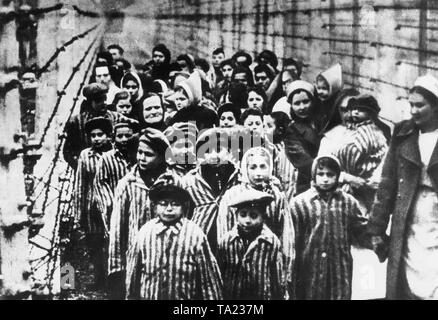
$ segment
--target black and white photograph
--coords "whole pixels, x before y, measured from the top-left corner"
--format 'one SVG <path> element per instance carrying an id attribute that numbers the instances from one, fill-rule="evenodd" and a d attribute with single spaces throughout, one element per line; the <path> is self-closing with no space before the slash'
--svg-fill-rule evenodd
<path id="1" fill-rule="evenodd" d="M 142 300 L 167 301 L 170 305 L 161 305 L 163 319 L 192 319 L 225 316 L 249 316 L 256 320 L 273 313 L 273 301 L 284 301 L 286 309 L 303 300 L 438 300 L 438 37 L 438 1 L 426 0 L 0 0 L 0 300 Z"/>

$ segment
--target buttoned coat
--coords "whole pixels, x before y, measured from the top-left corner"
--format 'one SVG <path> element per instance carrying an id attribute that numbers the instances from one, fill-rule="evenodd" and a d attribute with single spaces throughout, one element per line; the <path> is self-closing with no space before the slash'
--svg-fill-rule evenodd
<path id="1" fill-rule="evenodd" d="M 388 243 L 389 248 L 388 255 L 386 293 L 388 299 L 400 299 L 401 283 L 400 279 L 402 267 L 404 248 L 407 232 L 407 222 L 410 216 L 421 177 L 422 165 L 418 142 L 419 132 L 412 121 L 407 120 L 396 125 L 388 153 L 384 163 L 380 185 L 377 192 L 367 230 L 370 235 L 377 235 L 384 236 L 392 214 L 391 228 Z M 438 192 L 438 143 L 434 148 L 427 170 L 432 182 L 435 192 Z"/>

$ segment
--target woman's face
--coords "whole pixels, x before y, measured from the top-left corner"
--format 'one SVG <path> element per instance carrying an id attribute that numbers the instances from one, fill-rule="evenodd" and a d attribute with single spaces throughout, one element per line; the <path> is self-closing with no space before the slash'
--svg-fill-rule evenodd
<path id="1" fill-rule="evenodd" d="M 432 106 L 430 102 L 422 95 L 416 92 L 412 92 L 409 97 L 409 102 L 411 106 L 411 114 L 412 118 L 416 125 L 420 128 L 435 128 L 437 124 L 438 120 L 438 106 Z"/>
<path id="2" fill-rule="evenodd" d="M 263 102 L 263 97 L 259 95 L 255 92 L 254 91 L 250 91 L 248 95 L 247 104 L 248 104 L 248 108 L 250 108 L 262 110 Z"/>
<path id="3" fill-rule="evenodd" d="M 265 157 L 260 155 L 248 156 L 247 169 L 248 179 L 251 184 L 255 186 L 260 186 L 264 183 L 268 181 L 270 177 L 270 173 L 269 160 Z"/>
<path id="4" fill-rule="evenodd" d="M 132 110 L 132 106 L 129 99 L 123 99 L 118 101 L 116 107 L 116 111 L 126 116 L 129 116 Z"/>
<path id="5" fill-rule="evenodd" d="M 137 151 L 137 161 L 139 169 L 144 171 L 145 170 L 152 169 L 158 166 L 159 161 L 159 157 L 156 151 L 153 150 L 150 146 L 143 142 L 140 142 Z"/>
<path id="6" fill-rule="evenodd" d="M 300 92 L 295 94 L 294 93 L 292 100 L 291 106 L 294 113 L 297 117 L 303 119 L 307 119 L 310 115 L 312 105 L 312 101 L 307 93 L 303 91 Z"/>
<path id="7" fill-rule="evenodd" d="M 236 126 L 237 122 L 235 118 L 233 113 L 229 111 L 225 112 L 223 112 L 219 120 L 219 126 L 222 128 L 231 128 L 235 126 Z"/>
<path id="8" fill-rule="evenodd" d="M 128 80 L 125 85 L 124 88 L 125 89 L 129 92 L 131 99 L 136 99 L 138 96 L 139 87 L 137 83 L 133 80 Z"/>
<path id="9" fill-rule="evenodd" d="M 249 115 L 245 120 L 243 125 L 245 126 L 243 127 L 249 128 L 251 132 L 257 132 L 255 131 L 262 132 L 263 130 L 263 122 L 260 116 L 254 115 Z"/>
<path id="10" fill-rule="evenodd" d="M 176 108 L 179 110 L 188 107 L 189 101 L 187 97 L 182 91 L 183 90 L 177 90 L 175 94 L 175 102 Z"/>
<path id="11" fill-rule="evenodd" d="M 151 124 L 157 123 L 163 120 L 164 114 L 160 98 L 157 96 L 151 96 L 153 97 L 146 98 L 143 103 L 143 116 L 146 123 Z"/>

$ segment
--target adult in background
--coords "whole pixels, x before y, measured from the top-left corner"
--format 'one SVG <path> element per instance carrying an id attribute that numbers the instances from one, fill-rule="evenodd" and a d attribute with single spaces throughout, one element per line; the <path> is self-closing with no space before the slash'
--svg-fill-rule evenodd
<path id="1" fill-rule="evenodd" d="M 438 190 L 438 80 L 430 75 L 418 77 L 410 91 L 409 97 L 412 119 L 400 123 L 396 125 L 390 147 L 384 163 L 381 181 L 377 192 L 368 227 L 368 232 L 371 236 L 371 243 L 374 250 L 382 261 L 388 257 L 386 292 L 387 299 L 438 299 Z M 391 215 L 392 219 L 389 236 L 385 235 Z"/>
<path id="2" fill-rule="evenodd" d="M 79 114 L 71 118 L 71 119 L 66 125 L 66 137 L 63 149 L 63 155 L 66 162 L 74 169 L 76 169 L 79 155 L 81 151 L 89 146 L 89 141 L 85 131 L 85 123 L 89 120 L 95 117 L 103 117 L 110 120 L 113 126 L 122 119 L 127 119 L 126 117 L 116 112 L 108 110 L 106 103 L 106 96 L 108 89 L 106 86 L 100 83 L 93 83 L 84 87 L 83 92 L 84 97 L 88 100 L 83 105 L 83 111 Z"/>
<path id="3" fill-rule="evenodd" d="M 291 116 L 292 120 L 287 130 L 284 142 L 286 154 L 289 160 L 298 171 L 296 190 L 297 194 L 301 193 L 310 188 L 311 174 L 311 169 L 314 158 L 317 156 L 321 138 L 320 129 L 316 120 L 316 114 L 318 103 L 317 94 L 314 85 L 306 81 L 300 80 L 296 80 L 287 87 L 287 97 L 288 101 L 291 105 Z"/>

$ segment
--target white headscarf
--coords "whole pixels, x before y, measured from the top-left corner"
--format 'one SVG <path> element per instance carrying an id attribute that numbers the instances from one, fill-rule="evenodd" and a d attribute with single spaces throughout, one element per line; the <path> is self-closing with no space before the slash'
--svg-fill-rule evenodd
<path id="1" fill-rule="evenodd" d="M 269 159 L 269 170 L 270 174 L 269 177 L 271 178 L 273 175 L 273 163 L 272 154 L 266 148 L 262 147 L 254 147 L 249 149 L 245 152 L 245 153 L 242 158 L 240 167 L 241 169 L 241 179 L 243 183 L 247 183 L 250 184 L 250 180 L 249 180 L 247 167 L 248 165 L 248 158 L 251 156 L 260 156 L 264 157 L 267 155 Z"/>

